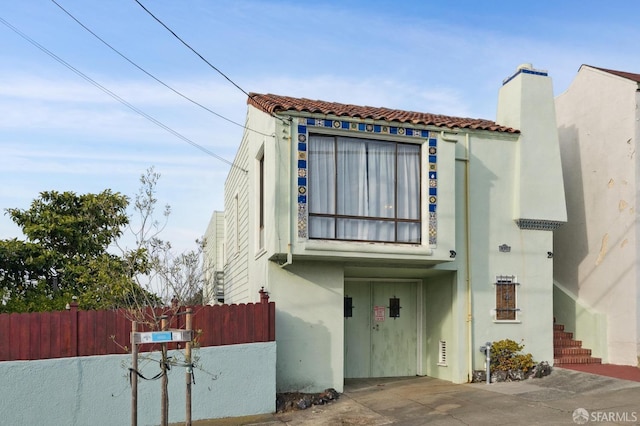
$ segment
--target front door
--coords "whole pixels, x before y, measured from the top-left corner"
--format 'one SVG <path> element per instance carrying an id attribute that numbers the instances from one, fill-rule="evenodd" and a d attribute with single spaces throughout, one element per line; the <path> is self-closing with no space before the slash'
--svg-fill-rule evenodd
<path id="1" fill-rule="evenodd" d="M 351 281 L 345 283 L 345 297 L 351 297 L 353 307 L 352 316 L 344 318 L 345 330 L 345 378 L 412 376 L 417 374 L 417 282 L 408 282 Z"/>

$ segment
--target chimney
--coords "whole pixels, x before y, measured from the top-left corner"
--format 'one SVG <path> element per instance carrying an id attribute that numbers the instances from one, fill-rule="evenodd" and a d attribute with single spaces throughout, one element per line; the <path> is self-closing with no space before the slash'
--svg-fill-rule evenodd
<path id="1" fill-rule="evenodd" d="M 547 71 L 534 69 L 532 65 L 527 63 L 519 66 L 514 74 L 504 80 L 499 95 L 496 123 L 520 130 L 520 137 L 518 141 L 518 156 L 515 174 L 514 219 L 523 228 L 532 229 L 528 224 L 543 224 L 543 226 L 534 226 L 533 229 L 553 229 L 567 220 L 563 180 L 552 83 Z"/>

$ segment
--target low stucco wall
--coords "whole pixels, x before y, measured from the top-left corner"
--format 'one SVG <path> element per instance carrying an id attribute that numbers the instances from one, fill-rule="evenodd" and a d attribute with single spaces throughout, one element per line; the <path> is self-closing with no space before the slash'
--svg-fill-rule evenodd
<path id="1" fill-rule="evenodd" d="M 131 390 L 128 373 L 131 362 L 131 355 L 106 355 L 99 356 L 30 361 L 0 362 L 0 375 L 2 382 L 0 389 L 0 403 L 1 423 L 15 425 L 55 424 L 60 425 L 102 425 L 131 424 Z M 201 348 L 193 351 L 197 366 L 194 370 L 195 383 L 192 387 L 192 420 L 270 413 L 275 410 L 275 384 L 276 342 L 247 344 Z M 160 424 L 161 394 L 161 380 L 147 381 L 140 379 L 138 383 L 138 425 Z M 185 421 L 185 368 L 173 367 L 169 373 L 169 422 L 181 422 Z M 139 369 L 145 377 L 154 377 L 159 371 L 159 363 L 142 358 L 146 356 L 155 360 L 159 360 L 159 353 L 141 354 Z"/>

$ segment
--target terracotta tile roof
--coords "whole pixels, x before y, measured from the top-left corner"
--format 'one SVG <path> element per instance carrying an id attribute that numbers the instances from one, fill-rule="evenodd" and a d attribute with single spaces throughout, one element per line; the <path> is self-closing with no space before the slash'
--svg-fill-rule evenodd
<path id="1" fill-rule="evenodd" d="M 596 69 L 625 78 L 632 80 L 636 82 L 640 83 L 640 74 L 636 74 L 627 72 L 619 71 L 608 69 L 586 65 L 592 68 Z"/>
<path id="2" fill-rule="evenodd" d="M 349 117 L 405 123 L 413 125 L 430 125 L 452 129 L 458 128 L 493 131 L 511 133 L 519 133 L 519 130 L 497 124 L 490 120 L 456 117 L 378 107 L 361 106 L 301 98 L 296 98 L 271 94 L 250 93 L 247 103 L 267 113 L 277 113 L 287 111 L 304 112 L 342 117 Z"/>

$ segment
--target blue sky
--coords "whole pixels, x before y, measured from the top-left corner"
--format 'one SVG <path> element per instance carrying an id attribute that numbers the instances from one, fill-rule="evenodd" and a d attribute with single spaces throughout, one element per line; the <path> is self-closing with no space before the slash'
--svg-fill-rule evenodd
<path id="1" fill-rule="evenodd" d="M 247 92 L 268 93 L 493 120 L 501 81 L 525 61 L 550 72 L 557 95 L 567 89 L 581 64 L 640 73 L 640 57 L 638 53 L 640 2 L 628 1 L 407 1 L 354 0 L 350 1 L 139 0 L 204 57 Z M 194 248 L 193 241 L 204 233 L 213 210 L 223 210 L 223 188 L 229 165 L 199 150 L 127 108 L 33 46 L 2 23 L 0 26 L 0 208 L 27 208 L 42 190 L 98 192 L 108 188 L 133 197 L 139 186 L 139 176 L 152 165 L 160 174 L 158 201 L 173 208 L 164 236 L 179 250 Z M 232 162 L 243 129 L 193 105 L 139 71 L 83 29 L 50 0 L 24 0 L 4 3 L 0 8 L 0 17 L 86 75 L 158 121 L 219 156 Z M 246 96 L 185 47 L 132 0 L 58 0 L 59 4 L 120 52 L 170 86 L 232 121 L 245 123 Z M 0 215 L 0 239 L 21 237 L 19 229 L 4 215 Z"/>

